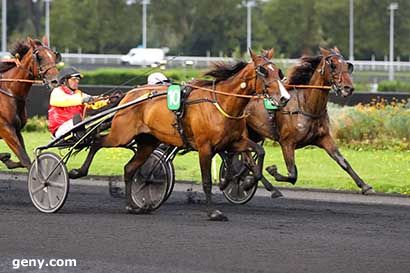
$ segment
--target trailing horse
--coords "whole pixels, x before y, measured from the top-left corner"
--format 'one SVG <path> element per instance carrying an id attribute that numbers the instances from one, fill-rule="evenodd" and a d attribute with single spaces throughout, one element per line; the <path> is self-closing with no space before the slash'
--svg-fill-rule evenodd
<path id="1" fill-rule="evenodd" d="M 255 55 L 250 51 L 252 61 L 248 63 L 240 62 L 232 67 L 222 63 L 216 64 L 216 68 L 205 74 L 216 78 L 212 81 L 194 81 L 186 85 L 189 90 L 186 99 L 183 117 L 178 120 L 173 112 L 167 109 L 167 101 L 164 96 L 158 97 L 146 102 L 121 110 L 114 115 L 110 133 L 96 141 L 91 147 L 86 160 L 80 169 L 75 169 L 70 172 L 70 178 L 76 178 L 86 175 L 95 153 L 102 147 L 125 147 L 134 140 L 138 146 L 132 159 L 126 164 L 124 177 L 126 185 L 127 210 L 132 213 L 143 213 L 144 209 L 137 206 L 132 197 L 132 181 L 135 171 L 142 165 L 157 146 L 161 143 L 184 148 L 188 148 L 198 151 L 203 185 L 208 209 L 208 215 L 211 220 L 227 220 L 223 213 L 211 208 L 211 161 L 214 155 L 223 151 L 235 152 L 254 151 L 258 154 L 258 161 L 254 171 L 255 181 L 261 178 L 264 153 L 263 148 L 249 139 L 247 134 L 244 109 L 252 98 L 267 98 L 282 107 L 290 97 L 280 81 L 279 70 L 270 60 L 273 54 L 273 49 L 261 56 Z M 160 86 L 146 86 L 129 91 L 120 104 L 128 103 L 145 95 L 154 89 L 158 92 L 165 92 L 168 87 Z"/>
<path id="2" fill-rule="evenodd" d="M 295 164 L 295 150 L 310 145 L 315 145 L 325 150 L 353 179 L 364 195 L 372 191 L 372 187 L 362 180 L 339 151 L 330 133 L 327 107 L 329 88 L 325 87 L 330 85 L 337 95 L 350 96 L 354 90 L 351 76 L 353 65 L 345 61 L 338 49 L 334 48 L 333 50 L 320 49 L 322 55 L 313 57 L 307 56 L 301 58 L 301 62 L 290 70 L 286 84 L 290 89 L 291 99 L 284 109 L 269 113 L 263 108 L 263 104 L 259 101 L 252 101 L 246 109 L 251 113 L 247 119 L 250 137 L 255 141 L 267 138 L 275 140 L 280 143 L 288 172 L 287 176 L 280 174 L 275 164 L 265 169 L 278 181 L 288 182 L 295 184 L 297 180 L 297 168 Z"/>
<path id="3" fill-rule="evenodd" d="M 41 42 L 38 40 L 33 40 L 27 37 L 27 41 L 16 43 L 11 53 L 14 57 L 13 59 L 0 62 L 0 108 L 2 109 L 0 113 L 0 138 L 4 139 L 8 146 L 18 158 L 20 162 L 15 162 L 10 159 L 11 155 L 8 153 L 0 153 L 0 159 L 9 169 L 22 167 L 29 168 L 31 161 L 25 149 L 24 141 L 20 131 L 27 122 L 26 101 L 28 94 L 33 83 L 43 83 L 47 85 L 57 81 L 58 70 L 56 64 L 61 61 L 61 56 L 49 48 L 45 39 Z"/>

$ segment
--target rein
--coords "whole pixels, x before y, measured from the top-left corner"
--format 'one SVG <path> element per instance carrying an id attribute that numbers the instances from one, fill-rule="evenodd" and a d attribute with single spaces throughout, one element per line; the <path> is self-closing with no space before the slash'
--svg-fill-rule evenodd
<path id="1" fill-rule="evenodd" d="M 327 86 L 305 85 L 296 85 L 284 84 L 285 88 L 290 89 L 318 89 L 327 90 L 331 90 L 332 88 L 331 86 Z"/>
<path id="2" fill-rule="evenodd" d="M 234 94 L 226 92 L 214 90 L 214 89 L 207 88 L 190 84 L 185 84 L 186 86 L 211 92 L 216 94 L 220 94 L 222 95 L 238 97 L 242 98 L 257 99 L 262 99 L 265 97 L 262 95 L 250 95 Z"/>
<path id="3" fill-rule="evenodd" d="M 186 86 L 197 89 L 208 91 L 214 94 L 219 94 L 229 96 L 244 98 L 253 99 L 264 99 L 263 95 L 248 95 L 234 94 L 226 92 L 219 91 L 212 89 L 198 86 L 190 84 L 186 84 Z M 209 100 L 205 100 L 205 102 L 209 102 L 213 104 L 220 113 L 225 117 L 231 119 L 239 120 L 245 118 L 249 117 L 249 113 L 244 113 L 240 116 L 233 116 L 227 113 L 221 106 L 217 101 L 215 98 L 213 101 Z"/>
<path id="4" fill-rule="evenodd" d="M 38 80 L 33 80 L 17 79 L 0 79 L 0 82 L 14 82 L 31 83 L 42 84 L 43 82 L 44 81 Z"/>

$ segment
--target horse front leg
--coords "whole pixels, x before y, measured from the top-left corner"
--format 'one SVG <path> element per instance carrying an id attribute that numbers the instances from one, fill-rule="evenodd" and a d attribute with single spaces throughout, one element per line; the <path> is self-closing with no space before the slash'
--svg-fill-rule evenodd
<path id="1" fill-rule="evenodd" d="M 157 140 L 152 138 L 152 139 L 146 141 L 138 142 L 138 146 L 137 150 L 133 149 L 134 155 L 129 162 L 125 165 L 124 170 L 124 177 L 126 192 L 126 209 L 128 213 L 139 214 L 148 213 L 152 211 L 152 202 L 144 202 L 145 205 L 139 206 L 134 202 L 133 197 L 132 185 L 135 173 L 136 173 L 137 169 L 141 167 L 149 157 L 158 145 L 159 143 Z M 144 190 L 142 186 L 139 190 Z"/>
<path id="2" fill-rule="evenodd" d="M 228 219 L 220 210 L 214 209 L 212 199 L 212 184 L 211 169 L 211 165 L 213 154 L 211 147 L 208 145 L 203 145 L 199 147 L 198 146 L 198 150 L 201 172 L 203 190 L 206 196 L 206 200 L 207 212 L 210 221 L 228 221 Z"/>
<path id="3" fill-rule="evenodd" d="M 371 186 L 365 183 L 353 169 L 348 162 L 343 156 L 338 149 L 333 139 L 330 135 L 326 135 L 325 137 L 321 138 L 317 144 L 321 148 L 325 149 L 329 156 L 337 162 L 339 166 L 343 168 L 352 178 L 355 182 L 357 186 L 362 189 L 361 190 L 362 194 L 366 194 L 374 192 Z"/>
<path id="4" fill-rule="evenodd" d="M 24 167 L 29 169 L 31 165 L 31 161 L 25 149 L 25 146 L 23 138 L 20 132 L 9 126 L 5 126 L 1 132 L 0 135 L 5 141 L 9 147 L 18 158 L 19 162 L 12 161 L 10 153 L 0 153 L 0 159 L 7 167 L 9 169 L 19 168 Z"/>
<path id="5" fill-rule="evenodd" d="M 279 173 L 276 165 L 272 165 L 267 167 L 266 170 L 268 173 L 274 177 L 276 181 L 281 182 L 288 182 L 294 185 L 296 182 L 298 177 L 297 168 L 295 164 L 295 147 L 293 144 L 287 143 L 281 143 L 281 148 L 282 152 L 288 172 L 288 176 L 285 176 Z"/>

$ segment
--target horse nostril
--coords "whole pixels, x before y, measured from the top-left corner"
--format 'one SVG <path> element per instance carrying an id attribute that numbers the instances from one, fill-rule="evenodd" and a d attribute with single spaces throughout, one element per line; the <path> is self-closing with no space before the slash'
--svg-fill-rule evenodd
<path id="1" fill-rule="evenodd" d="M 345 92 L 349 93 L 353 93 L 354 89 L 354 87 L 350 86 L 344 86 L 343 88 Z"/>
<path id="2" fill-rule="evenodd" d="M 281 97 L 280 99 L 280 103 L 283 105 L 285 105 L 289 100 L 289 98 L 285 97 Z"/>

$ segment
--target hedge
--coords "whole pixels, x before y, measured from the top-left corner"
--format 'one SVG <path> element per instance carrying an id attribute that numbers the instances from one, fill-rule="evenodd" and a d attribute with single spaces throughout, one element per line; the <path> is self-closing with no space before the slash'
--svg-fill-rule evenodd
<path id="1" fill-rule="evenodd" d="M 161 71 L 158 69 L 145 68 L 137 69 L 117 69 L 104 68 L 91 71 L 83 71 L 84 79 L 82 79 L 81 84 L 96 85 L 120 85 L 126 82 L 130 85 L 140 85 L 146 83 L 148 75 L 154 72 Z M 201 73 L 204 72 L 200 70 L 186 69 L 167 69 L 169 70 L 162 71 L 166 76 L 176 82 L 186 81 L 195 78 L 201 77 Z"/>

